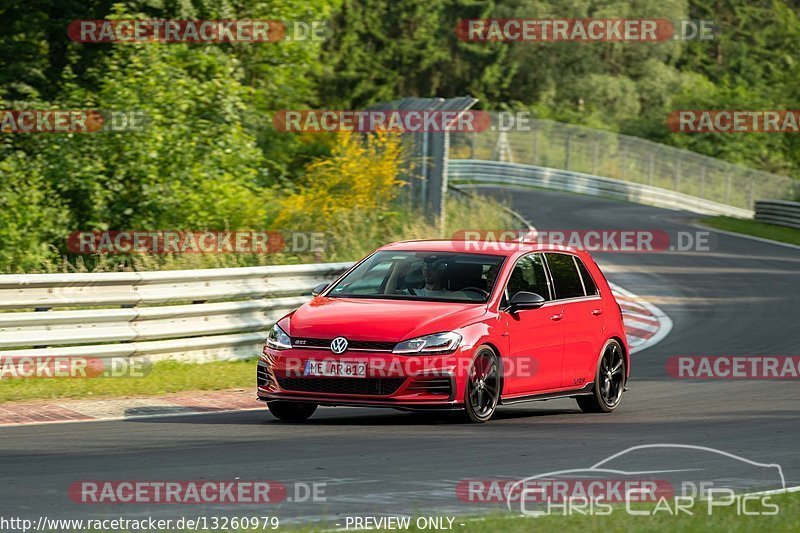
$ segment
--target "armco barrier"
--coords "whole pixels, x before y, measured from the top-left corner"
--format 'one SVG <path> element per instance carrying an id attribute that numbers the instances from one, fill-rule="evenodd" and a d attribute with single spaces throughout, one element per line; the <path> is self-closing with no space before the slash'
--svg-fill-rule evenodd
<path id="1" fill-rule="evenodd" d="M 761 200 L 756 202 L 755 209 L 755 219 L 767 223 L 800 229 L 800 203 L 796 202 L 777 200 Z"/>
<path id="2" fill-rule="evenodd" d="M 1 357 L 41 357 L 56 356 L 121 357 L 146 356 L 154 360 L 163 358 L 199 361 L 251 357 L 258 354 L 269 329 L 278 318 L 307 301 L 314 286 L 337 278 L 351 263 L 320 264 L 155 272 L 0 275 L 0 353 Z"/>
<path id="3" fill-rule="evenodd" d="M 462 189 L 478 186 L 487 186 L 536 187 L 608 197 L 660 207 L 684 210 L 709 215 L 724 215 L 742 218 L 753 218 L 754 211 L 727 205 L 669 190 L 647 185 L 575 172 L 515 163 L 483 160 L 453 159 L 448 163 L 448 181 Z"/>

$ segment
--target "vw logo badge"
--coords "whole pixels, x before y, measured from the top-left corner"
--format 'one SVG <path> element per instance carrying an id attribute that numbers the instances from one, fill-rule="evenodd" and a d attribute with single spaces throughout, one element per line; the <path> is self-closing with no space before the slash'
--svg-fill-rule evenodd
<path id="1" fill-rule="evenodd" d="M 337 337 L 332 341 L 330 346 L 331 350 L 334 354 L 340 354 L 344 353 L 347 349 L 348 345 L 348 340 L 344 337 Z"/>

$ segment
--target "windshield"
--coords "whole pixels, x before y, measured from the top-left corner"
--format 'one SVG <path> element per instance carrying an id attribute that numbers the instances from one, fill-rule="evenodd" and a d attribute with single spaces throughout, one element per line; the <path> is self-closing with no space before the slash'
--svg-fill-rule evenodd
<path id="1" fill-rule="evenodd" d="M 435 252 L 394 251 L 380 251 L 372 255 L 337 283 L 326 296 L 333 297 L 346 297 L 471 302 L 487 302 L 505 257 L 479 254 Z"/>

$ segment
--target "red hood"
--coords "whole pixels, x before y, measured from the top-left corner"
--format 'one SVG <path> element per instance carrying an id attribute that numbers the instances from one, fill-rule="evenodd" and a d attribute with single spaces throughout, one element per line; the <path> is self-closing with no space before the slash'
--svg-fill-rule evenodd
<path id="1" fill-rule="evenodd" d="M 287 332 L 291 337 L 327 339 L 343 336 L 353 340 L 396 342 L 423 335 L 456 329 L 484 315 L 487 311 L 486 304 L 440 302 L 318 297 L 300 307 L 291 317 Z"/>

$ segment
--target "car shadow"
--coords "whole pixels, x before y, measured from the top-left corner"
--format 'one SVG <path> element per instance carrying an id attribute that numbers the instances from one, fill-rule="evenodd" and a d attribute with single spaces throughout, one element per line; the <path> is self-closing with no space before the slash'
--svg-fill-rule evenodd
<path id="1" fill-rule="evenodd" d="M 480 426 L 466 422 L 458 412 L 411 412 L 383 409 L 345 408 L 321 408 L 309 419 L 300 423 L 285 422 L 277 419 L 268 413 L 267 409 L 227 412 L 212 412 L 182 415 L 177 411 L 170 416 L 138 417 L 126 418 L 125 422 L 156 424 L 227 425 L 267 425 L 304 427 L 323 426 L 425 426 L 447 425 Z M 489 424 L 505 420 L 546 417 L 580 413 L 579 409 L 549 409 L 515 407 L 499 407 Z"/>

